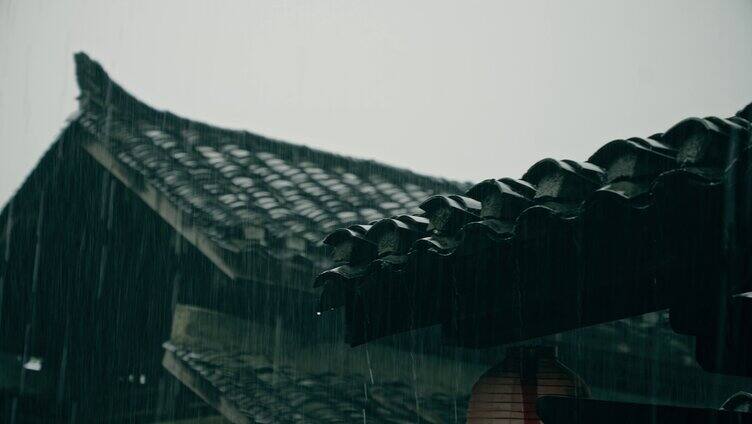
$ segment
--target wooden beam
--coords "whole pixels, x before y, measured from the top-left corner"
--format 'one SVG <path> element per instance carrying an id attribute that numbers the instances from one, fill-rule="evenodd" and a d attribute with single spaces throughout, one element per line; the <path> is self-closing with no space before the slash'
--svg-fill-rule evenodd
<path id="1" fill-rule="evenodd" d="M 163 358 L 163 366 L 180 381 L 230 421 L 235 424 L 251 424 L 247 417 L 240 413 L 233 404 L 223 397 L 222 394 L 207 381 L 194 371 L 184 366 L 178 358 L 171 352 L 167 351 Z"/>
<path id="2" fill-rule="evenodd" d="M 188 241 L 195 246 L 221 270 L 232 279 L 247 277 L 242 269 L 236 268 L 229 257 L 238 255 L 238 250 L 230 247 L 220 247 L 200 230 L 185 218 L 182 212 L 178 209 L 155 188 L 148 182 L 118 161 L 101 142 L 91 137 L 81 144 L 85 151 L 89 154 L 100 164 L 134 193 Z"/>

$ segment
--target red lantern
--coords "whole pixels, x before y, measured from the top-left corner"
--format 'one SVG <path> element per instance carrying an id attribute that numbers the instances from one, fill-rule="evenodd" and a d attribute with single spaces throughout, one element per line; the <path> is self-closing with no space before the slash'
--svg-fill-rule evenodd
<path id="1" fill-rule="evenodd" d="M 555 348 L 548 346 L 538 346 L 534 347 L 514 347 L 507 350 L 504 361 L 487 371 L 474 385 L 468 407 L 467 424 L 496 423 L 522 424 L 541 423 L 536 411 L 536 401 L 539 396 L 550 395 L 581 397 L 589 397 L 589 391 L 582 379 L 558 361 Z"/>

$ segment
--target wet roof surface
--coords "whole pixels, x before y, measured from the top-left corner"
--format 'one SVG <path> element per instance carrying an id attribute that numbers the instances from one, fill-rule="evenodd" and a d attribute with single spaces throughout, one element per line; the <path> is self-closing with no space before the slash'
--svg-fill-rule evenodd
<path id="1" fill-rule="evenodd" d="M 420 206 L 421 214 L 400 215 L 331 231 L 325 242 L 333 247 L 333 259 L 342 264 L 319 275 L 313 285 L 322 288 L 320 311 L 346 306 L 349 343 L 358 344 L 398 332 L 441 323 L 449 340 L 470 345 L 494 344 L 549 334 L 580 326 L 613 320 L 673 306 L 676 299 L 688 299 L 709 282 L 726 290 L 735 290 L 749 270 L 741 258 L 750 250 L 749 221 L 751 200 L 749 160 L 752 104 L 731 118 L 691 118 L 651 137 L 622 139 L 608 142 L 584 162 L 544 159 L 533 165 L 522 178 L 489 179 L 454 195 L 425 196 Z M 495 332 L 495 341 L 483 339 Z"/>
<path id="2" fill-rule="evenodd" d="M 319 423 L 344 422 L 412 423 L 416 422 L 437 423 L 456 422 L 455 416 L 463 417 L 466 406 L 466 398 L 459 399 L 438 393 L 416 399 L 415 388 L 400 382 L 382 382 L 374 385 L 363 375 L 335 375 L 331 373 L 307 373 L 283 366 L 276 366 L 270 359 L 260 355 L 252 355 L 238 351 L 226 351 L 175 344 L 168 342 L 163 347 L 177 358 L 181 365 L 197 378 L 210 384 L 211 389 L 204 389 L 201 395 L 205 397 L 220 396 L 233 411 L 222 411 L 225 416 L 238 414 L 251 423 L 315 422 Z"/>
<path id="3" fill-rule="evenodd" d="M 77 77 L 81 91 L 79 123 L 99 141 L 120 162 L 153 187 L 215 242 L 223 246 L 255 247 L 260 243 L 269 246 L 279 244 L 315 255 L 318 246 L 326 233 L 349 223 L 372 220 L 387 216 L 417 212 L 419 203 L 425 197 L 438 192 L 451 192 L 462 189 L 463 185 L 442 179 L 423 176 L 375 162 L 350 158 L 267 138 L 247 132 L 223 129 L 184 119 L 167 112 L 153 109 L 133 97 L 112 81 L 99 64 L 80 52 L 76 55 Z M 263 235 L 257 234 L 256 228 L 264 228 Z"/>

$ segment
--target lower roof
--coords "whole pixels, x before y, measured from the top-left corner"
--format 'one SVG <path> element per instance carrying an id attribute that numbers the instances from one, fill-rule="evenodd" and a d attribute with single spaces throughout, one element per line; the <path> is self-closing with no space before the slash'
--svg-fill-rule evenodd
<path id="1" fill-rule="evenodd" d="M 164 365 L 174 375 L 235 424 L 263 423 L 310 422 L 322 423 L 353 422 L 405 423 L 416 421 L 438 424 L 452 422 L 457 410 L 464 411 L 464 400 L 436 393 L 418 400 L 413 387 L 400 382 L 366 383 L 363 376 L 357 375 L 345 376 L 328 373 L 307 373 L 288 367 L 275 366 L 274 361 L 261 355 L 253 355 L 237 351 L 228 351 L 175 344 L 168 342 L 164 344 L 166 351 Z"/>

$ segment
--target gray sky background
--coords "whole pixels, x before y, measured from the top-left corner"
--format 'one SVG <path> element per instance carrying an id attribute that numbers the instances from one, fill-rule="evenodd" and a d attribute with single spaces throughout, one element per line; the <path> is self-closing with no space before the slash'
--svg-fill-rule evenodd
<path id="1" fill-rule="evenodd" d="M 752 0 L 568 1 L 334 1 L 172 1 L 0 0 L 0 205 L 9 199 L 77 107 L 72 53 L 85 50 L 130 92 L 153 106 L 216 125 L 245 129 L 285 140 L 358 157 L 370 158 L 429 174 L 474 181 L 491 177 L 518 176 L 543 156 L 584 160 L 599 146 L 610 139 L 653 134 L 688 116 L 730 115 L 752 99 Z"/>

